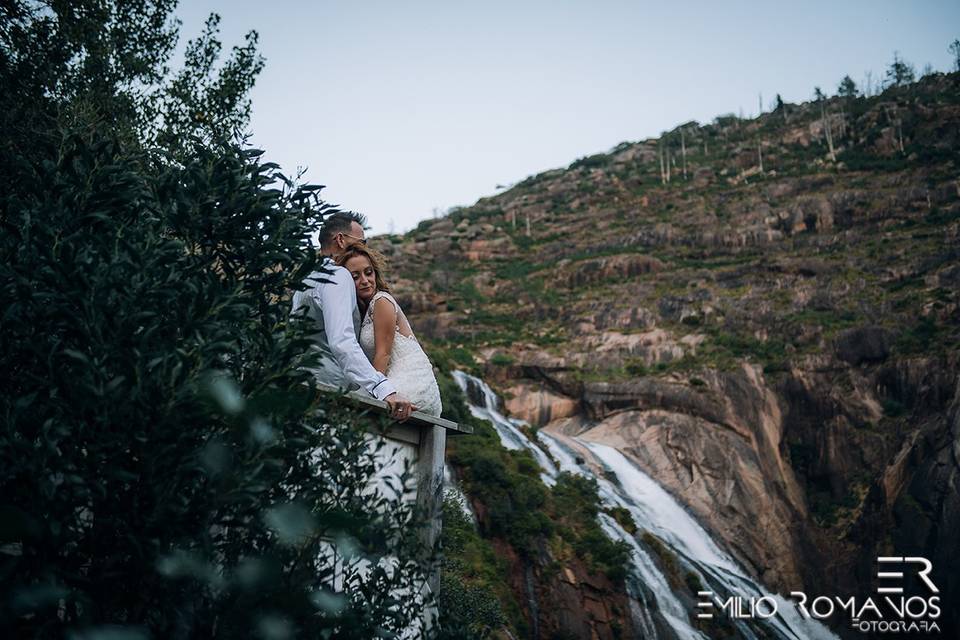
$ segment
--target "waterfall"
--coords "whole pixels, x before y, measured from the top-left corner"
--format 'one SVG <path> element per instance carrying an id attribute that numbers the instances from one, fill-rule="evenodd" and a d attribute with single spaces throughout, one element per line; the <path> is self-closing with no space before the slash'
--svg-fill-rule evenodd
<path id="1" fill-rule="evenodd" d="M 531 452 L 541 468 L 541 480 L 549 486 L 553 486 L 558 470 L 548 455 L 531 441 L 520 429 L 525 423 L 507 418 L 498 409 L 499 403 L 496 395 L 484 382 L 460 371 L 455 371 L 452 376 L 468 398 L 471 412 L 474 417 L 488 421 L 494 426 L 504 447 L 511 450 L 520 450 L 525 449 Z"/>
<path id="2" fill-rule="evenodd" d="M 497 396 L 483 381 L 458 370 L 452 375 L 467 397 L 472 415 L 492 423 L 505 449 L 530 450 L 540 466 L 542 480 L 549 486 L 555 485 L 558 473 L 567 472 L 589 477 L 597 482 L 599 496 L 604 507 L 627 509 L 639 529 L 637 535 L 632 534 L 606 513 L 599 514 L 600 526 L 611 539 L 624 542 L 631 549 L 631 565 L 626 585 L 631 601 L 631 619 L 643 638 L 683 639 L 708 637 L 691 624 L 691 613 L 698 611 L 689 591 L 681 593 L 672 586 L 653 556 L 653 551 L 640 536 L 643 530 L 658 538 L 675 557 L 684 575 L 696 577 L 702 585 L 722 599 L 736 595 L 744 599 L 766 597 L 777 601 L 777 615 L 764 619 L 730 619 L 739 637 L 749 639 L 772 637 L 785 640 L 836 640 L 836 636 L 821 623 L 801 616 L 792 603 L 759 585 L 667 491 L 620 452 L 612 447 L 571 437 L 538 431 L 534 442 L 523 432 L 524 422 L 508 418 L 501 413 Z M 715 609 L 715 617 L 726 616 Z"/>
<path id="3" fill-rule="evenodd" d="M 449 464 L 445 462 L 443 470 L 443 486 L 445 487 L 444 494 L 445 499 L 451 499 L 456 502 L 461 511 L 466 515 L 473 524 L 477 525 L 477 518 L 470 505 L 469 501 L 456 480 L 455 475 Z"/>

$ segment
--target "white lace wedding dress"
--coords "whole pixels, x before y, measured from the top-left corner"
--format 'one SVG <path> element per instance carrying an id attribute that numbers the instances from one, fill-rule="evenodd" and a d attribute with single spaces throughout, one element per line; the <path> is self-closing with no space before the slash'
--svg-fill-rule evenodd
<path id="1" fill-rule="evenodd" d="M 371 300 L 362 323 L 359 342 L 366 355 L 372 362 L 375 354 L 375 338 L 373 315 L 376 302 L 381 298 L 386 299 L 395 307 L 397 314 L 394 340 L 386 375 L 396 388 L 399 394 L 411 401 L 421 412 L 438 417 L 442 409 L 439 391 L 432 365 L 416 339 L 404 314 L 396 301 L 388 292 L 379 291 Z"/>
<path id="2" fill-rule="evenodd" d="M 416 339 L 406 318 L 395 299 L 388 292 L 378 292 L 371 300 L 361 326 L 359 343 L 372 363 L 375 355 L 375 334 L 373 318 L 376 304 L 380 299 L 386 299 L 394 306 L 397 318 L 392 348 L 386 374 L 399 393 L 411 401 L 420 412 L 439 417 L 442 409 L 439 391 L 432 365 Z M 446 434 L 442 427 L 435 426 L 424 430 L 419 450 L 439 451 L 439 466 L 432 468 L 423 467 L 417 475 L 411 494 L 419 501 L 433 495 L 432 503 L 436 508 L 442 503 L 443 487 L 442 463 Z M 381 478 L 399 477 L 406 463 L 413 463 L 417 455 L 418 447 L 392 445 L 379 449 L 380 467 L 377 475 Z M 418 640 L 424 636 L 427 629 L 436 628 L 438 613 L 435 605 L 424 609 L 422 618 L 400 635 L 401 640 Z M 422 585 L 418 593 L 412 594 L 405 590 L 391 593 L 399 599 L 417 598 L 421 607 L 426 594 L 439 588 L 437 573 Z M 437 525 L 426 542 L 431 546 L 436 544 Z M 377 487 L 384 492 L 396 484 L 381 482 Z M 439 523 L 439 510 L 432 515 Z"/>

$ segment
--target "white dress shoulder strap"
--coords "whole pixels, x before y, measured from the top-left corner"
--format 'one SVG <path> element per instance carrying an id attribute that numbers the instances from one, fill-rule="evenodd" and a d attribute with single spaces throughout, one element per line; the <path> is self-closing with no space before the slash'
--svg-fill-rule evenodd
<path id="1" fill-rule="evenodd" d="M 372 315 L 375 304 L 378 299 L 383 298 L 389 300 L 396 310 L 396 328 L 399 334 L 415 340 L 411 326 L 399 304 L 390 293 L 383 291 L 378 291 L 371 300 L 368 310 L 372 322 Z"/>
<path id="2" fill-rule="evenodd" d="M 400 317 L 402 313 L 397 302 L 388 292 L 378 291 L 371 299 L 368 305 L 364 321 L 365 323 L 372 322 L 376 304 L 379 299 L 387 299 L 395 308 L 397 315 L 397 324 L 399 324 Z"/>
<path id="3" fill-rule="evenodd" d="M 383 298 L 389 300 L 394 307 L 398 312 L 400 311 L 398 303 L 396 301 L 390 293 L 383 291 L 378 291 L 372 298 L 370 303 L 370 307 L 373 308 L 377 300 Z"/>

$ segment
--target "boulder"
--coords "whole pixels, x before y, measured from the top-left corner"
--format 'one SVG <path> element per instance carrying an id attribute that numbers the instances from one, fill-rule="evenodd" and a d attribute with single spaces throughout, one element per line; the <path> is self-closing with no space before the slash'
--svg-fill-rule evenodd
<path id="1" fill-rule="evenodd" d="M 558 281 L 564 282 L 569 288 L 575 288 L 599 282 L 606 282 L 617 279 L 633 278 L 641 275 L 660 271 L 664 265 L 657 259 L 646 255 L 626 254 L 586 260 L 570 264 L 562 269 L 562 273 L 558 274 Z"/>
<path id="2" fill-rule="evenodd" d="M 542 385 L 518 384 L 506 390 L 509 399 L 505 401 L 506 408 L 511 416 L 525 421 L 534 426 L 541 426 L 554 420 L 571 417 L 577 414 L 579 409 L 579 404 L 576 400 L 552 391 Z"/>
<path id="3" fill-rule="evenodd" d="M 873 326 L 867 326 L 849 330 L 841 334 L 837 340 L 836 349 L 838 357 L 842 360 L 856 366 L 865 363 L 872 363 L 881 362 L 889 356 L 889 341 L 887 331 L 881 327 Z"/>

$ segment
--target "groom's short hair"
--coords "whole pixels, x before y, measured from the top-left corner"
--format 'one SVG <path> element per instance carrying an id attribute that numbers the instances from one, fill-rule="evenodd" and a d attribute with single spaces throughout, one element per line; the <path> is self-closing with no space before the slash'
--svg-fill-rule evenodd
<path id="1" fill-rule="evenodd" d="M 335 236 L 339 233 L 350 233 L 353 221 L 357 223 L 362 227 L 366 227 L 366 220 L 365 216 L 359 213 L 351 211 L 339 211 L 332 214 L 325 220 L 320 229 L 319 234 L 319 239 L 321 246 L 328 246 L 332 243 Z"/>

